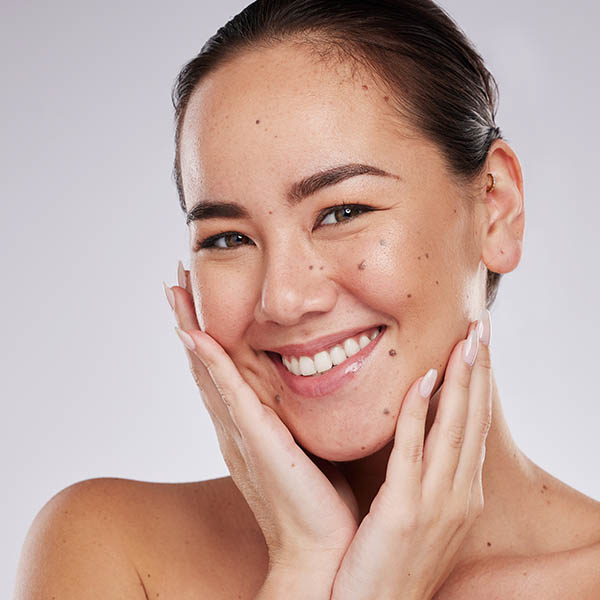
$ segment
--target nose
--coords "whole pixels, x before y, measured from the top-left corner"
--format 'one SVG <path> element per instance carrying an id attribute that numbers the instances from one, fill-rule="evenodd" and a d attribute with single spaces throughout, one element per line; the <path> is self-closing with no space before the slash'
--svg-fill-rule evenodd
<path id="1" fill-rule="evenodd" d="M 261 292 L 255 308 L 254 318 L 259 324 L 271 321 L 286 326 L 297 324 L 307 313 L 321 313 L 331 311 L 337 302 L 338 292 L 335 282 L 330 278 L 327 267 L 305 248 L 293 247 L 288 242 L 272 249 L 267 255 Z"/>

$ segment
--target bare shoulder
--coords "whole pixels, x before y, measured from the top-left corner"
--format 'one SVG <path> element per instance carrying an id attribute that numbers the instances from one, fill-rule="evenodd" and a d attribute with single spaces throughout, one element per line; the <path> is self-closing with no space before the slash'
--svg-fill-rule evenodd
<path id="1" fill-rule="evenodd" d="M 170 484 L 111 478 L 90 479 L 69 486 L 48 501 L 33 521 L 23 547 L 17 580 L 16 600 L 28 600 L 38 598 L 117 598 L 198 597 L 198 589 L 214 590 L 214 597 L 250 597 L 261 585 L 267 565 L 266 549 L 262 535 L 248 506 L 230 478 L 226 477 L 201 482 Z"/>
<path id="2" fill-rule="evenodd" d="M 542 477 L 532 492 L 537 499 L 520 517 L 523 539 L 528 539 L 528 543 L 520 548 L 516 542 L 511 549 L 504 548 L 497 554 L 465 564 L 453 572 L 437 595 L 434 600 L 474 600 L 485 596 L 487 600 L 504 600 L 508 598 L 558 600 L 597 600 L 600 596 L 600 503 L 542 471 Z"/>

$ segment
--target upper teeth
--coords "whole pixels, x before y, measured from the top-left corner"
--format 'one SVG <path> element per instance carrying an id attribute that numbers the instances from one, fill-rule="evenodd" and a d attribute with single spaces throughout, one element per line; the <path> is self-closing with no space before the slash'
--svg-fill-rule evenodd
<path id="1" fill-rule="evenodd" d="M 309 376 L 318 373 L 322 373 L 343 362 L 349 357 L 355 354 L 367 345 L 379 334 L 379 327 L 359 334 L 356 338 L 350 337 L 329 349 L 321 351 L 311 357 L 307 356 L 293 357 L 295 356 L 283 356 L 282 361 L 286 368 L 295 375 Z"/>

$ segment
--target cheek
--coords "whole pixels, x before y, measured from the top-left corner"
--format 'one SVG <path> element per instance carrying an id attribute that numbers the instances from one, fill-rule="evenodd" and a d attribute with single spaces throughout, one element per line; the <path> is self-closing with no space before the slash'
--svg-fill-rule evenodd
<path id="1" fill-rule="evenodd" d="M 236 344 L 252 319 L 256 300 L 254 296 L 255 287 L 251 279 L 252 270 L 243 267 L 244 265 L 223 264 L 201 265 L 192 263 L 191 276 L 191 281 L 197 318 L 201 328 L 210 335 L 225 348 L 235 348 Z"/>
<path id="2" fill-rule="evenodd" d="M 358 236 L 342 248 L 338 248 L 330 263 L 335 272 L 334 276 L 344 288 L 365 305 L 390 315 L 403 314 L 416 309 L 421 310 L 431 296 L 438 297 L 441 275 L 443 271 L 440 253 L 409 232 L 388 226 L 384 228 L 379 228 L 377 232 Z"/>

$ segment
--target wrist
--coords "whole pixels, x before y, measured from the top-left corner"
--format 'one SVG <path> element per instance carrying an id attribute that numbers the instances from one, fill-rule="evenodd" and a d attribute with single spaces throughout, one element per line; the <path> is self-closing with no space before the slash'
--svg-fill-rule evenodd
<path id="1" fill-rule="evenodd" d="M 336 570 L 330 570 L 323 569 L 322 565 L 317 568 L 313 565 L 305 564 L 298 564 L 293 567 L 280 565 L 270 566 L 267 576 L 255 600 L 280 600 L 284 598 L 288 600 L 330 600 L 333 582 L 335 578 Z"/>

